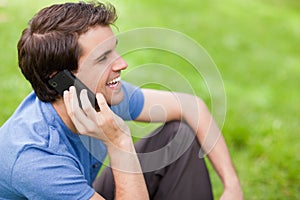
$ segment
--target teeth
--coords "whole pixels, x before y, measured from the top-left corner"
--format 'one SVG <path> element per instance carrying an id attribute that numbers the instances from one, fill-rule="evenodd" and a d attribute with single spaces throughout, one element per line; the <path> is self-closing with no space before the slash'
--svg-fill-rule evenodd
<path id="1" fill-rule="evenodd" d="M 109 82 L 107 82 L 107 85 L 113 85 L 117 83 L 121 80 L 121 77 L 118 77 Z"/>

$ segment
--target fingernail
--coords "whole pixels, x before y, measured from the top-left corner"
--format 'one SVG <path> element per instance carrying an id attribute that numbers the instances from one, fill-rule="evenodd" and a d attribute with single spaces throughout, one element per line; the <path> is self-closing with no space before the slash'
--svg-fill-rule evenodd
<path id="1" fill-rule="evenodd" d="M 69 91 L 71 92 L 75 91 L 75 86 L 70 86 Z"/>

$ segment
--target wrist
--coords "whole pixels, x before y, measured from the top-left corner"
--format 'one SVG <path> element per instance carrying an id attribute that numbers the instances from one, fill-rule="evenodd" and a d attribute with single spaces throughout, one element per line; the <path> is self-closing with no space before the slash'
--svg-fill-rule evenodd
<path id="1" fill-rule="evenodd" d="M 131 173 L 140 173 L 142 172 L 138 158 L 137 153 L 136 153 L 132 139 L 128 136 L 120 140 L 118 143 L 112 144 L 107 147 L 108 153 L 110 160 L 111 168 L 115 171 L 119 171 Z"/>
<path id="2" fill-rule="evenodd" d="M 223 184 L 225 189 L 235 188 L 236 189 L 241 188 L 241 185 L 239 180 L 237 176 L 233 176 L 229 177 L 225 179 L 224 178 Z"/>
<path id="3" fill-rule="evenodd" d="M 113 139 L 115 140 L 113 141 L 109 141 L 105 142 L 109 156 L 111 153 L 112 155 L 117 153 L 124 152 L 132 152 L 134 148 L 133 142 L 131 137 L 127 135 L 123 134 L 123 135 Z"/>
<path id="4" fill-rule="evenodd" d="M 237 180 L 237 176 L 236 178 L 232 178 L 231 180 L 226 181 L 226 183 L 224 183 L 224 192 L 221 199 L 233 199 L 242 200 L 244 199 L 243 194 L 242 188 L 240 183 L 238 179 Z"/>

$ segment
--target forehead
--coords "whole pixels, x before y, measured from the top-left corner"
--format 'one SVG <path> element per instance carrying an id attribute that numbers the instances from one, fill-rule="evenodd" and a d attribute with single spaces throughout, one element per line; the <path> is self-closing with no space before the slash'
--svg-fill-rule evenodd
<path id="1" fill-rule="evenodd" d="M 82 57 L 86 57 L 90 54 L 97 49 L 97 52 L 99 49 L 99 51 L 114 47 L 116 43 L 116 38 L 110 26 L 97 26 L 92 28 L 88 31 L 80 36 L 78 40 L 79 43 L 82 48 L 83 52 L 82 53 Z"/>

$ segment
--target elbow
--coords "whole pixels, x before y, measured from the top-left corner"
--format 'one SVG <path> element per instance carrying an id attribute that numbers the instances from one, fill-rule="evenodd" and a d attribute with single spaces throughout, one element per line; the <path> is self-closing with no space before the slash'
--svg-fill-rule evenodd
<path id="1" fill-rule="evenodd" d="M 183 93 L 179 93 L 178 95 L 180 103 L 181 109 L 181 116 L 185 117 L 186 116 L 198 116 L 201 114 L 209 112 L 208 108 L 205 102 L 199 97 L 194 95 Z"/>

